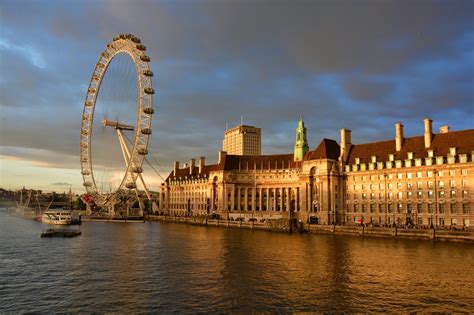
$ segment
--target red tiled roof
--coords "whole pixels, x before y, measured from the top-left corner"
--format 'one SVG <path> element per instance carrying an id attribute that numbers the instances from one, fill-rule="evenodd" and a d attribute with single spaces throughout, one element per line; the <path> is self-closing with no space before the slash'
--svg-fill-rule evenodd
<path id="1" fill-rule="evenodd" d="M 401 150 L 396 153 L 395 139 L 391 140 L 354 145 L 352 145 L 346 163 L 351 164 L 355 164 L 355 158 L 359 158 L 361 163 L 371 163 L 371 156 L 376 156 L 378 161 L 388 161 L 388 154 L 394 154 L 394 160 L 404 160 L 408 158 L 408 152 L 413 152 L 413 158 L 424 158 L 428 156 L 428 150 L 434 150 L 434 156 L 447 156 L 450 147 L 456 147 L 456 154 L 466 154 L 470 155 L 474 148 L 474 129 L 458 131 L 436 134 L 432 135 L 431 148 L 425 149 L 424 143 L 424 136 L 420 136 L 403 139 Z"/>

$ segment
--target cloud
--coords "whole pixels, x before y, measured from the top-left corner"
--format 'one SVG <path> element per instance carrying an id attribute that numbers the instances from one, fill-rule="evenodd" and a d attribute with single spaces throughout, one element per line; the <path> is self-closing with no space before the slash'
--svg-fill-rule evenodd
<path id="1" fill-rule="evenodd" d="M 56 183 L 51 183 L 51 185 L 56 186 L 67 186 L 72 185 L 72 184 L 65 182 L 54 182 Z"/>
<path id="2" fill-rule="evenodd" d="M 339 140 L 339 128 L 352 129 L 354 143 L 393 138 L 393 124 L 399 120 L 404 123 L 406 135 L 422 134 L 422 119 L 430 115 L 438 124 L 449 124 L 453 130 L 472 128 L 474 95 L 471 90 L 474 83 L 474 31 L 472 25 L 474 1 L 459 1 L 449 3 L 434 1 L 405 2 L 343 1 L 235 1 L 227 2 L 205 1 L 137 1 L 87 1 L 75 2 L 53 1 L 46 4 L 35 2 L 2 1 L 0 44 L 0 153 L 38 166 L 79 170 L 79 132 L 83 102 L 93 68 L 105 46 L 117 33 L 130 32 L 141 38 L 152 61 L 155 112 L 150 150 L 163 171 L 171 169 L 173 160 L 187 161 L 191 158 L 206 155 L 208 164 L 214 162 L 221 147 L 225 125 L 234 126 L 244 115 L 244 122 L 263 128 L 263 153 L 292 153 L 297 119 L 301 112 L 304 116 L 311 148 L 315 148 L 323 137 Z M 112 139 L 103 145 L 104 152 L 121 152 Z"/>

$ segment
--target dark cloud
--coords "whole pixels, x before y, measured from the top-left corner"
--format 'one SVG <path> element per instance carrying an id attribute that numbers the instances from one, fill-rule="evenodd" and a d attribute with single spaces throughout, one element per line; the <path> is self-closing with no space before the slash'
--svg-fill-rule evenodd
<path id="1" fill-rule="evenodd" d="M 32 161 L 38 165 L 79 169 L 78 152 L 80 117 L 86 89 L 94 66 L 108 41 L 117 33 L 128 32 L 138 35 L 146 46 L 154 73 L 156 115 L 153 121 L 153 134 L 150 147 L 162 170 L 170 169 L 173 160 L 185 161 L 205 154 L 209 163 L 216 160 L 226 122 L 231 126 L 237 124 L 242 114 L 246 122 L 263 128 L 264 153 L 287 153 L 293 150 L 294 132 L 299 114 L 304 114 L 311 148 L 316 147 L 322 138 L 339 139 L 339 129 L 345 127 L 352 130 L 354 143 L 392 138 L 394 134 L 393 123 L 403 121 L 406 135 L 421 134 L 423 117 L 431 116 L 437 124 L 449 124 L 453 130 L 472 128 L 474 95 L 471 90 L 474 85 L 474 1 L 413 1 L 409 3 L 394 1 L 233 1 L 110 1 L 51 1 L 45 4 L 34 1 L 3 1 L 1 5 L 0 56 L 0 72 L 1 154 Z"/>

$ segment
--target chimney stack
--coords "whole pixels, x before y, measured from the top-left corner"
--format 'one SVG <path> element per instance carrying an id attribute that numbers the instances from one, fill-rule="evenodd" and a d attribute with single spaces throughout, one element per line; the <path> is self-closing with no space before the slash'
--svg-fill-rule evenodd
<path id="1" fill-rule="evenodd" d="M 190 161 L 189 174 L 190 175 L 192 175 L 194 167 L 195 167 L 195 159 L 191 159 Z"/>
<path id="2" fill-rule="evenodd" d="M 448 133 L 449 131 L 449 127 L 448 125 L 444 125 L 439 128 L 439 133 Z"/>
<path id="3" fill-rule="evenodd" d="M 343 128 L 341 130 L 341 151 L 340 156 L 342 160 L 343 163 L 345 163 L 347 159 L 349 151 L 350 151 L 351 143 L 351 130 L 350 130 Z"/>
<path id="4" fill-rule="evenodd" d="M 396 131 L 396 139 L 395 137 L 396 143 L 396 150 L 398 153 L 401 149 L 403 141 L 403 129 L 404 125 L 399 122 L 398 121 L 395 125 Z"/>
<path id="5" fill-rule="evenodd" d="M 432 137 L 432 120 L 428 118 L 425 118 L 424 121 L 424 140 L 425 148 L 429 148 L 431 147 Z"/>
<path id="6" fill-rule="evenodd" d="M 177 176 L 177 172 L 179 168 L 179 161 L 174 161 L 174 165 L 173 176 L 175 177 Z"/>
<path id="7" fill-rule="evenodd" d="M 200 175 L 203 171 L 205 164 L 205 157 L 201 156 L 199 159 L 199 173 Z"/>
<path id="8" fill-rule="evenodd" d="M 222 163 L 220 162 L 226 159 L 225 158 L 227 154 L 227 152 L 225 151 L 219 151 L 218 158 L 218 164 Z"/>

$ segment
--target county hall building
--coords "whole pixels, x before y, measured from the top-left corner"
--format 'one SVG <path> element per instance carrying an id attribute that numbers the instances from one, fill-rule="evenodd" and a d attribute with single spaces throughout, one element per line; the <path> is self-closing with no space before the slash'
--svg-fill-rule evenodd
<path id="1" fill-rule="evenodd" d="M 340 140 L 323 139 L 315 149 L 309 150 L 304 123 L 300 117 L 296 130 L 296 136 L 293 154 L 261 155 L 261 129 L 250 126 L 242 125 L 226 130 L 223 143 L 224 150 L 219 152 L 217 164 L 206 165 L 204 156 L 197 162 L 193 159 L 182 167 L 175 161 L 174 168 L 161 187 L 161 211 L 171 215 L 195 215 L 218 213 L 222 219 L 264 221 L 269 219 L 294 218 L 306 222 L 321 224 L 353 224 L 360 222 L 377 225 L 404 224 L 431 226 L 452 226 L 469 228 L 474 219 L 473 194 L 474 168 L 474 129 L 450 132 L 447 126 L 442 126 L 437 134 L 432 131 L 432 120 L 424 119 L 424 134 L 416 137 L 405 138 L 402 123 L 395 124 L 395 136 L 390 140 L 360 144 L 351 143 L 351 130 L 342 129 Z"/>

